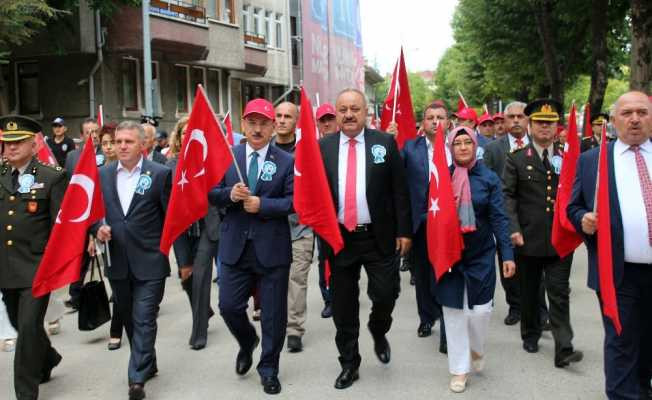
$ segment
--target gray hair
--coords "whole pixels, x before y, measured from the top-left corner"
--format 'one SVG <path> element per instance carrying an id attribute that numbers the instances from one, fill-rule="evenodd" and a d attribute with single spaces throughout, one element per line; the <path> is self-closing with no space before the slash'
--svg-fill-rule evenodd
<path id="1" fill-rule="evenodd" d="M 361 96 L 364 102 L 365 109 L 368 103 L 368 100 L 366 94 L 362 91 L 356 88 L 345 88 L 338 93 L 337 98 L 338 100 L 341 95 L 342 95 L 346 93 L 355 93 Z"/>
<path id="2" fill-rule="evenodd" d="M 144 142 L 145 138 L 145 133 L 144 129 L 142 125 L 134 121 L 128 120 L 120 122 L 115 129 L 116 135 L 118 131 L 125 130 L 135 130 L 138 132 L 138 136 L 140 140 Z"/>
<path id="3" fill-rule="evenodd" d="M 526 103 L 518 101 L 513 101 L 506 105 L 506 106 L 503 111 L 504 115 L 505 114 L 507 113 L 509 109 L 514 108 L 522 108 L 524 109 L 527 105 Z"/>

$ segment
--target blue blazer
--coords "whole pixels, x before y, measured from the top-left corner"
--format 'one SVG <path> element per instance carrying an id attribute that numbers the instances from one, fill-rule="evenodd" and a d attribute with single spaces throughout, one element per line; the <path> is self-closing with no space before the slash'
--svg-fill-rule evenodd
<path id="1" fill-rule="evenodd" d="M 235 167 L 231 165 L 221 183 L 209 193 L 209 200 L 214 206 L 226 208 L 226 214 L 222 221 L 220 230 L 219 254 L 221 262 L 228 265 L 236 265 L 243 252 L 247 239 L 252 239 L 256 253 L 258 262 L 264 267 L 288 267 L 292 261 L 290 230 L 287 216 L 293 212 L 293 179 L 294 161 L 291 155 L 273 146 L 269 146 L 265 160 L 275 163 L 277 168 L 270 181 L 258 180 L 253 194 L 261 198 L 259 214 L 252 214 L 245 211 L 242 202 L 232 203 L 230 196 L 232 188 L 239 180 Z M 246 144 L 233 146 L 234 155 L 247 186 L 249 186 L 246 175 Z"/>
<path id="2" fill-rule="evenodd" d="M 406 170 L 407 182 L 411 208 L 411 217 L 413 234 L 417 232 L 421 224 L 425 222 L 427 214 L 427 199 L 429 188 L 429 165 L 427 145 L 427 139 L 424 135 L 406 142 L 402 150 L 402 156 Z"/>
<path id="3" fill-rule="evenodd" d="M 117 161 L 107 164 L 100 169 L 103 196 L 106 212 L 106 222 L 111 228 L 111 234 L 112 238 L 109 242 L 112 266 L 105 269 L 108 278 L 114 280 L 128 279 L 129 271 L 138 280 L 151 280 L 162 279 L 170 275 L 170 269 L 169 260 L 159 249 L 164 221 L 171 189 L 171 170 L 167 167 L 158 163 L 143 159 L 142 169 L 141 173 L 149 175 L 152 179 L 151 187 L 142 194 L 135 193 L 126 215 L 123 212 L 117 192 Z"/>
<path id="4" fill-rule="evenodd" d="M 597 265 L 597 236 L 584 234 L 581 227 L 581 220 L 585 213 L 594 211 L 595 191 L 599 157 L 599 146 L 581 154 L 578 163 L 571 199 L 567 207 L 567 215 L 578 233 L 582 235 L 588 251 L 589 268 L 588 275 L 588 286 L 599 292 L 599 283 Z M 621 284 L 624 272 L 624 253 L 623 228 L 614 170 L 614 142 L 610 142 L 607 148 L 610 210 L 612 249 L 614 280 L 616 288 Z"/>

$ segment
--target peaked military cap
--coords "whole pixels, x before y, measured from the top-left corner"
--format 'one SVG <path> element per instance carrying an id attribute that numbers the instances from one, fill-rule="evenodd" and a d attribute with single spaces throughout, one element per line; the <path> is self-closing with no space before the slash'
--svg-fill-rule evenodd
<path id="1" fill-rule="evenodd" d="M 8 115 L 0 117 L 0 129 L 2 133 L 0 140 L 4 142 L 18 141 L 33 137 L 34 137 L 37 133 L 43 131 L 39 123 L 31 118 L 19 115 Z"/>
<path id="2" fill-rule="evenodd" d="M 552 99 L 538 99 L 529 103 L 523 112 L 532 120 L 537 121 L 547 121 L 554 122 L 559 121 L 562 107 L 560 103 Z"/>

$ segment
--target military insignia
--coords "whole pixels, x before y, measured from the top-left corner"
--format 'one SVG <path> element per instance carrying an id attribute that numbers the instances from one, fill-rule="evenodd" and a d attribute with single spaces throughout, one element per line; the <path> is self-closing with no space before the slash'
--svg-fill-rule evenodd
<path id="1" fill-rule="evenodd" d="M 152 183 L 152 178 L 148 175 L 144 174 L 140 175 L 140 176 L 136 186 L 135 193 L 142 195 L 144 195 L 147 190 L 151 187 Z"/>
<path id="2" fill-rule="evenodd" d="M 276 173 L 277 169 L 277 167 L 275 163 L 271 161 L 265 161 L 262 166 L 262 169 L 260 179 L 263 181 L 270 181 L 272 180 L 272 176 Z"/>
<path id="3" fill-rule="evenodd" d="M 8 121 L 5 127 L 7 132 L 8 131 L 14 131 L 18 129 L 18 125 L 17 123 L 13 121 Z"/>
<path id="4" fill-rule="evenodd" d="M 36 201 L 29 201 L 27 204 L 27 210 L 28 212 L 33 214 L 37 212 L 38 210 L 38 202 Z"/>
<path id="5" fill-rule="evenodd" d="M 31 189 L 43 189 L 44 187 L 44 183 L 34 183 L 31 187 Z"/>
<path id="6" fill-rule="evenodd" d="M 545 113 L 552 113 L 553 111 L 553 110 L 552 106 L 548 104 L 545 104 L 541 106 L 540 112 Z"/>
<path id="7" fill-rule="evenodd" d="M 553 166 L 555 174 L 559 175 L 561 171 L 562 163 L 562 157 L 556 155 L 551 158 L 551 165 Z"/>
<path id="8" fill-rule="evenodd" d="M 96 154 L 95 159 L 96 157 L 96 165 L 99 166 L 103 165 L 105 160 L 105 156 L 102 154 Z"/>
<path id="9" fill-rule="evenodd" d="M 527 157 L 531 157 L 533 156 L 532 149 L 530 148 L 528 148 L 527 153 L 526 152 Z"/>
<path id="10" fill-rule="evenodd" d="M 35 183 L 35 179 L 34 175 L 30 174 L 24 174 L 19 177 L 18 181 L 19 185 L 18 192 L 21 193 L 29 193 L 31 188 L 34 184 Z"/>
<path id="11" fill-rule="evenodd" d="M 68 145 L 64 143 L 63 145 L 62 143 L 61 149 L 62 147 L 62 151 L 66 152 L 68 148 Z"/>
<path id="12" fill-rule="evenodd" d="M 385 147 L 377 144 L 372 146 L 371 151 L 373 158 L 373 163 L 376 164 L 380 164 L 385 162 L 385 157 L 387 152 Z"/>

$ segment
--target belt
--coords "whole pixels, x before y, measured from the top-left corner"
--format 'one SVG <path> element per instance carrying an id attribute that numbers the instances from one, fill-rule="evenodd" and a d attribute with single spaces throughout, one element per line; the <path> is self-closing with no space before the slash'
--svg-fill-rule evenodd
<path id="1" fill-rule="evenodd" d="M 372 229 L 372 224 L 360 224 L 356 225 L 354 229 L 350 231 L 345 227 L 343 226 L 345 225 L 340 224 L 340 225 L 345 232 L 350 233 L 370 232 Z"/>
<path id="2" fill-rule="evenodd" d="M 637 268 L 652 268 L 652 264 L 638 263 L 636 263 L 624 262 L 625 266 L 627 266 Z"/>

